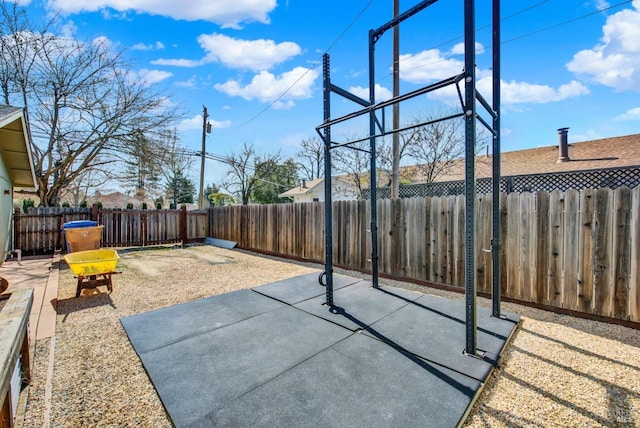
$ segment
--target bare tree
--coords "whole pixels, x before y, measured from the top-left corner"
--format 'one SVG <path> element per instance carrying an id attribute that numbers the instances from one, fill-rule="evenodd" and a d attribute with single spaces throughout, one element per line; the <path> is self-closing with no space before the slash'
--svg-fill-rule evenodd
<path id="1" fill-rule="evenodd" d="M 179 139 L 175 130 L 172 131 L 164 129 L 155 134 L 150 140 L 154 142 L 154 151 L 150 156 L 155 158 L 154 164 L 157 165 L 159 175 L 162 177 L 164 195 L 156 195 L 156 197 L 165 196 L 173 201 L 175 207 L 180 200 L 185 200 L 187 195 L 179 194 L 185 189 L 179 185 L 187 180 L 188 172 L 191 170 L 193 159 L 186 151 Z"/>
<path id="2" fill-rule="evenodd" d="M 360 142 L 351 145 L 338 148 L 332 151 L 332 163 L 338 173 L 346 176 L 348 180 L 353 184 L 360 194 L 362 194 L 362 190 L 369 187 L 369 176 L 368 172 L 370 167 L 369 144 L 364 142 Z M 350 140 L 355 140 L 359 138 L 355 137 Z"/>
<path id="3" fill-rule="evenodd" d="M 446 173 L 457 159 L 464 153 L 464 118 L 459 118 L 434 123 L 413 129 L 401 135 L 406 152 L 414 161 L 419 162 L 417 166 L 421 173 L 421 178 L 427 183 L 433 182 L 441 175 Z M 426 122 L 445 115 L 441 114 L 415 119 L 413 123 Z"/>
<path id="4" fill-rule="evenodd" d="M 46 31 L 56 17 L 54 17 L 39 31 L 34 30 L 25 9 L 21 5 L 21 1 L 9 2 L 1 0 L 0 11 L 2 18 L 0 22 L 0 87 L 5 105 L 10 103 L 15 95 L 20 101 L 19 105 L 28 106 L 27 94 L 32 84 L 32 72 L 38 59 L 37 52 L 46 49 L 47 44 L 55 38 Z"/>
<path id="5" fill-rule="evenodd" d="M 258 181 L 264 179 L 264 175 L 271 171 L 273 165 L 280 163 L 280 154 L 258 156 L 254 147 L 244 142 L 239 151 L 228 156 L 226 162 L 230 167 L 228 179 L 222 186 L 230 190 L 241 200 L 243 205 L 247 205 L 250 201 L 253 190 Z"/>
<path id="6" fill-rule="evenodd" d="M 307 139 L 300 141 L 301 150 L 296 153 L 297 159 L 297 165 L 303 179 L 311 180 L 325 176 L 324 175 L 324 143 L 319 138 L 314 137 Z"/>
<path id="7" fill-rule="evenodd" d="M 33 154 L 40 205 L 58 205 L 61 192 L 87 169 L 100 169 L 121 159 L 136 132 L 145 133 L 176 119 L 176 111 L 164 108 L 166 97 L 157 93 L 132 73 L 129 65 L 122 57 L 122 53 L 113 53 L 106 43 L 98 41 L 83 43 L 77 41 L 56 38 L 43 31 L 39 33 L 23 31 L 16 35 L 3 37 L 2 69 L 17 69 L 11 83 L 3 86 L 5 100 L 10 102 L 14 97 L 24 104 L 34 139 Z M 4 28 L 19 28 L 22 17 L 15 9 L 10 12 L 3 1 L 4 18 L 13 20 L 14 24 Z"/>
<path id="8" fill-rule="evenodd" d="M 99 188 L 108 182 L 109 177 L 104 171 L 96 169 L 85 169 L 72 180 L 68 183 L 63 192 L 61 192 L 60 198 L 63 199 L 68 195 L 70 196 L 74 207 L 78 207 L 82 201 L 86 200 L 91 190 Z"/>

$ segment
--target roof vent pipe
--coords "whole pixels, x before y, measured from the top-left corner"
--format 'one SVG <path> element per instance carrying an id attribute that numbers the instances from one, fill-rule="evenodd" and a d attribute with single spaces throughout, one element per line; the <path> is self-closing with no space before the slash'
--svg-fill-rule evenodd
<path id="1" fill-rule="evenodd" d="M 569 128 L 558 128 L 559 140 L 559 155 L 557 163 L 569 162 L 570 160 L 568 153 L 568 139 L 567 137 Z"/>

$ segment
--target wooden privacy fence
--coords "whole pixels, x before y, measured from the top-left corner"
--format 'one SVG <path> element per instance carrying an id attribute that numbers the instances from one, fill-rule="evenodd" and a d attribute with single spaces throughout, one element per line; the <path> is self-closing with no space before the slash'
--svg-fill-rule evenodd
<path id="1" fill-rule="evenodd" d="M 25 252 L 40 252 L 66 248 L 62 232 L 64 223 L 76 220 L 92 220 L 103 226 L 101 245 L 107 247 L 141 246 L 202 241 L 207 235 L 207 213 L 203 211 L 195 211 L 189 212 L 184 208 L 176 210 L 137 210 L 99 209 L 96 205 L 92 209 L 64 210 L 56 209 L 34 210 L 25 215 L 16 210 L 14 217 L 14 247 Z"/>
<path id="2" fill-rule="evenodd" d="M 632 190 L 628 188 L 502 194 L 500 206 L 501 238 L 501 262 L 500 281 L 503 297 L 624 320 L 640 322 L 640 186 Z M 381 273 L 409 279 L 447 284 L 463 288 L 465 279 L 464 246 L 464 196 L 391 199 L 377 201 L 378 222 L 379 269 Z M 209 209 L 208 236 L 235 241 L 242 248 L 319 262 L 324 261 L 324 203 L 297 203 L 291 204 L 218 207 Z M 334 264 L 361 269 L 369 269 L 370 247 L 369 228 L 370 210 L 368 201 L 341 201 L 333 204 L 333 254 Z M 479 292 L 490 293 L 492 276 L 491 253 L 491 195 L 478 195 L 476 203 L 476 236 L 475 243 L 476 283 Z"/>

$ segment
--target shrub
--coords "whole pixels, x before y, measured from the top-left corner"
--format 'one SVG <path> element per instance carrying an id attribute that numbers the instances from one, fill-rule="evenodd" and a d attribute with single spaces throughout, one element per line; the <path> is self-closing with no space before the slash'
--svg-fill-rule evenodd
<path id="1" fill-rule="evenodd" d="M 29 208 L 31 207 L 35 207 L 35 202 L 31 199 L 23 199 L 22 203 L 22 207 L 23 213 L 27 213 Z"/>

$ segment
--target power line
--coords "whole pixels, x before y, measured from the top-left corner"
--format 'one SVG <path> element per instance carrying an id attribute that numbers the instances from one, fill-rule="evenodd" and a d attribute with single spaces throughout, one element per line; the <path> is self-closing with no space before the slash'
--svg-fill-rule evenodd
<path id="1" fill-rule="evenodd" d="M 501 41 L 501 45 L 557 28 L 589 17 L 624 5 L 632 2 L 634 0 L 626 0 L 621 2 L 574 18 L 546 27 L 505 40 Z M 545 0 L 518 11 L 500 20 L 503 21 L 533 9 L 549 1 L 550 0 Z M 442 58 L 442 59 L 428 63 L 405 69 L 407 71 L 419 69 L 431 66 L 448 60 L 447 58 Z M 462 38 L 462 36 L 458 36 L 447 41 L 435 45 L 427 50 L 435 49 L 453 42 Z M 379 79 L 376 83 L 380 83 L 393 74 L 389 73 Z M 489 27 L 487 26 L 480 27 L 480 30 Z M 489 49 L 493 46 L 489 45 L 484 48 Z"/>
<path id="2" fill-rule="evenodd" d="M 559 23 L 518 36 L 501 42 L 501 44 L 507 43 L 537 34 L 569 24 L 586 18 L 621 6 L 632 2 L 634 0 L 628 0 L 620 2 L 614 5 L 609 6 L 605 8 L 599 9 L 593 12 L 570 19 Z"/>

